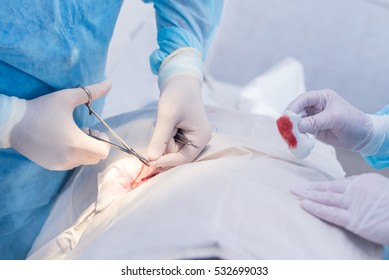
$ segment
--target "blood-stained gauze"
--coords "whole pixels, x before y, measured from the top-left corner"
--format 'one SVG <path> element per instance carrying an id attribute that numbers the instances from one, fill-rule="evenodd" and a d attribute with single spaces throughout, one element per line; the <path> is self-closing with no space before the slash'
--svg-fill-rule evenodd
<path id="1" fill-rule="evenodd" d="M 299 132 L 298 128 L 298 124 L 301 119 L 301 116 L 290 111 L 285 111 L 283 115 L 276 121 L 279 133 L 288 145 L 290 152 L 297 158 L 301 159 L 306 158 L 314 147 L 314 142 L 310 135 Z"/>
<path id="2" fill-rule="evenodd" d="M 134 157 L 126 157 L 114 162 L 103 172 L 98 174 L 98 195 L 96 205 L 96 211 L 102 210 L 111 204 L 116 199 L 126 193 L 136 188 L 151 178 L 158 174 L 161 170 L 161 168 L 149 167 L 140 162 L 139 160 Z"/>

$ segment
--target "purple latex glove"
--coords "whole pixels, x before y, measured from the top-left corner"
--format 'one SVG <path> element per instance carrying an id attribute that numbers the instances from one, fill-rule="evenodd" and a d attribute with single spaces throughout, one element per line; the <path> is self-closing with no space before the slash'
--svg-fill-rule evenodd
<path id="1" fill-rule="evenodd" d="M 389 179 L 378 174 L 370 173 L 330 182 L 314 182 L 297 188 L 293 188 L 291 192 L 301 198 L 301 205 L 306 211 L 319 218 L 344 228 L 370 241 L 384 245 L 389 245 Z"/>
<path id="2" fill-rule="evenodd" d="M 377 116 L 371 116 L 360 111 L 343 99 L 333 91 L 325 89 L 323 90 L 307 92 L 301 95 L 289 104 L 286 110 L 289 110 L 297 114 L 301 113 L 303 117 L 299 123 L 298 128 L 301 133 L 308 133 L 316 135 L 317 139 L 334 146 L 355 151 L 360 151 L 367 148 L 366 154 L 370 154 L 378 149 L 376 146 L 382 143 L 380 138 L 371 143 L 373 138 L 375 138 L 374 127 L 373 122 Z M 369 143 L 369 147 L 365 146 Z"/>

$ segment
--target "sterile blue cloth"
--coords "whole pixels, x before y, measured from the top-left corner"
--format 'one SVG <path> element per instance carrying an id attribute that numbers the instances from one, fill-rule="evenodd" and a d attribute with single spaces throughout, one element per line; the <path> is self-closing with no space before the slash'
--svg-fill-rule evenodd
<path id="1" fill-rule="evenodd" d="M 3 0 L 0 9 L 0 94 L 26 99 L 30 99 L 62 89 L 97 83 L 105 79 L 105 68 L 108 47 L 121 5 L 123 0 L 94 1 L 90 0 Z M 25 257 L 46 219 L 52 204 L 70 172 L 49 171 L 35 164 L 11 149 L 0 149 L 0 259 L 21 259 Z M 214 30 L 220 18 L 223 0 L 161 1 L 154 0 L 154 4 L 156 9 L 159 48 L 150 57 L 152 71 L 156 74 L 163 59 L 176 49 L 182 47 L 193 47 L 199 49 L 204 57 Z M 85 106 L 80 106 L 74 113 L 75 120 L 80 127 L 92 125 Z M 92 104 L 97 111 L 102 110 L 103 98 Z M 7 110 L 2 110 L 0 121 L 7 121 Z"/>
<path id="2" fill-rule="evenodd" d="M 389 260 L 389 246 L 385 246 L 384 249 L 384 258 L 385 260 Z"/>

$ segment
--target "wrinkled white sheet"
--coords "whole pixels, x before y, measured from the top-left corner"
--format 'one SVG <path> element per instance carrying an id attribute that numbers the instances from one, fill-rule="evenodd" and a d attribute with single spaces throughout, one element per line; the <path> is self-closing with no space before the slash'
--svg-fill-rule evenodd
<path id="1" fill-rule="evenodd" d="M 337 161 L 333 148 L 317 142 L 310 156 L 303 160 L 299 160 L 292 156 L 278 133 L 274 118 L 268 116 L 254 115 L 208 106 L 207 113 L 215 133 L 208 147 L 195 162 L 165 171 L 115 200 L 107 207 L 97 211 L 95 203 L 98 191 L 96 180 L 97 174 L 102 172 L 123 156 L 114 150 L 108 161 L 98 165 L 80 168 L 71 183 L 57 202 L 45 226 L 30 253 L 30 259 L 147 259 L 202 258 L 212 257 L 241 259 L 361 259 L 380 258 L 382 248 L 313 217 L 300 208 L 298 200 L 288 191 L 293 185 L 308 181 L 340 178 L 344 176 L 343 170 Z M 135 148 L 140 151 L 144 150 L 153 129 L 155 108 L 138 113 L 130 113 L 111 120 L 118 133 Z"/>
<path id="2" fill-rule="evenodd" d="M 97 165 L 78 168 L 64 191 L 56 202 L 48 220 L 29 253 L 29 259 L 178 259 L 215 257 L 229 259 L 378 259 L 382 257 L 382 247 L 362 239 L 344 230 L 315 218 L 300 208 L 298 199 L 288 191 L 292 187 L 302 182 L 342 178 L 344 173 L 337 159 L 333 148 L 315 140 L 315 147 L 306 159 L 298 159 L 292 155 L 277 130 L 276 121 L 287 104 L 305 88 L 301 64 L 289 59 L 253 81 L 239 95 L 236 88 L 225 84 L 213 83 L 204 95 L 205 103 L 215 105 L 207 107 L 207 114 L 213 129 L 213 138 L 207 147 L 194 162 L 162 172 L 132 190 L 121 188 L 138 173 L 139 166 L 135 159 L 127 158 L 120 151 L 112 150 L 108 159 Z M 125 114 L 109 120 L 119 135 L 139 152 L 144 153 L 152 133 L 156 112 L 156 107 L 149 107 L 140 111 Z M 128 160 L 130 165 L 120 164 Z"/>

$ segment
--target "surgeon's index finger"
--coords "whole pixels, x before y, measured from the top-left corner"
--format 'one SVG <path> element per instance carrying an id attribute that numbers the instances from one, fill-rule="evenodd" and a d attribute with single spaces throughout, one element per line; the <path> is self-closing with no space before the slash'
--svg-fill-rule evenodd
<path id="1" fill-rule="evenodd" d="M 321 219 L 334 224 L 345 227 L 349 222 L 350 216 L 348 210 L 332 206 L 326 205 L 321 204 L 314 201 L 308 200 L 303 200 L 301 203 L 301 207 L 313 215 Z"/>
<path id="2" fill-rule="evenodd" d="M 109 144 L 106 143 L 97 139 L 93 138 L 81 131 L 80 132 L 80 140 L 79 147 L 85 155 L 91 158 L 105 159 L 108 156 L 110 148 Z M 105 133 L 99 132 L 93 134 L 99 138 L 109 141 L 108 137 Z"/>
<path id="3" fill-rule="evenodd" d="M 201 149 L 193 147 L 189 145 L 183 145 L 181 149 L 177 152 L 174 152 L 166 154 L 160 157 L 159 159 L 152 163 L 153 166 L 158 167 L 172 167 L 192 162 L 198 155 L 201 151 Z"/>
<path id="4" fill-rule="evenodd" d="M 74 105 L 76 106 L 84 104 L 89 102 L 90 99 L 88 94 L 86 90 L 90 93 L 91 97 L 91 101 L 97 100 L 105 95 L 110 91 L 111 87 L 111 83 L 107 80 L 104 81 L 100 83 L 88 86 L 84 86 L 85 90 L 80 87 L 81 88 L 74 89 L 74 94 L 73 92 L 74 98 Z"/>
<path id="5" fill-rule="evenodd" d="M 306 92 L 300 95 L 287 106 L 287 110 L 289 110 L 297 114 L 301 113 L 301 112 L 305 111 L 306 108 L 312 107 L 320 104 L 323 102 L 323 98 L 325 98 L 324 93 L 320 91 L 309 91 L 311 92 Z"/>
<path id="6" fill-rule="evenodd" d="M 346 179 L 342 179 L 340 180 L 326 181 L 314 182 L 306 184 L 306 189 L 311 190 L 313 190 L 325 192 L 344 193 L 350 180 Z"/>

